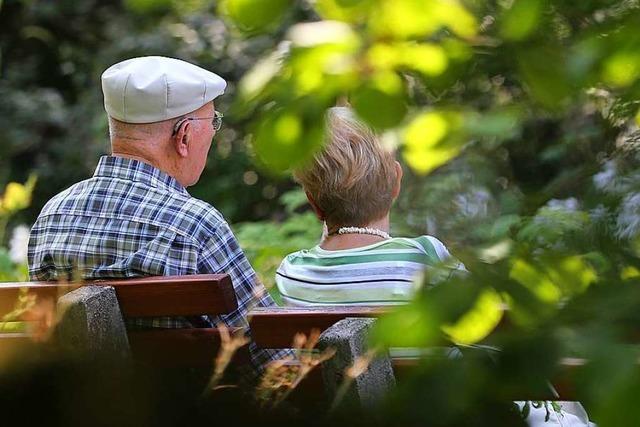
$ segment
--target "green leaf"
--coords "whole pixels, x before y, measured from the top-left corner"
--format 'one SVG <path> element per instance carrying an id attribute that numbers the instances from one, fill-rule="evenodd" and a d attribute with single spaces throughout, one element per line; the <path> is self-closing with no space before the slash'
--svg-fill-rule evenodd
<path id="1" fill-rule="evenodd" d="M 273 81 L 282 69 L 282 55 L 276 51 L 260 60 L 247 72 L 244 75 L 238 84 L 238 96 L 240 99 L 237 103 L 245 104 L 253 102 L 260 98 L 268 84 Z"/>
<path id="2" fill-rule="evenodd" d="M 640 76 L 640 53 L 624 51 L 625 52 L 617 52 L 606 60 L 603 67 L 602 77 L 607 84 L 617 87 L 624 87 L 633 84 Z"/>
<path id="3" fill-rule="evenodd" d="M 502 299 L 496 291 L 489 287 L 481 292 L 471 309 L 458 319 L 455 323 L 442 326 L 443 331 L 456 343 L 468 345 L 476 343 L 487 337 L 495 328 L 500 322 L 504 313 Z"/>
<path id="4" fill-rule="evenodd" d="M 505 10 L 500 19 L 500 33 L 505 39 L 518 41 L 524 39 L 532 33 L 538 26 L 542 14 L 543 4 L 543 0 L 515 0 L 509 9 Z"/>
<path id="5" fill-rule="evenodd" d="M 431 77 L 440 75 L 445 72 L 448 66 L 448 59 L 444 50 L 441 46 L 431 43 L 398 42 L 400 43 L 378 43 L 373 45 L 367 53 L 367 59 L 370 66 L 379 71 L 383 71 L 392 70 L 398 67 L 402 67 L 416 71 L 427 77 Z"/>
<path id="6" fill-rule="evenodd" d="M 293 214 L 295 210 L 303 206 L 307 205 L 308 201 L 305 193 L 302 189 L 298 188 L 287 192 L 282 195 L 279 200 L 285 207 L 285 209 L 289 214 Z"/>
<path id="7" fill-rule="evenodd" d="M 399 124 L 403 119 L 407 111 L 404 89 L 402 81 L 395 73 L 389 72 L 377 74 L 369 81 L 355 91 L 352 96 L 352 104 L 359 117 L 360 117 L 373 127 L 377 129 L 391 128 Z"/>
<path id="8" fill-rule="evenodd" d="M 284 14 L 292 4 L 292 0 L 271 0 L 267 1 L 261 0 L 224 0 L 220 2 L 220 13 L 228 18 L 242 31 L 248 33 L 264 32 L 276 27 L 280 24 Z"/>
<path id="9" fill-rule="evenodd" d="M 125 0 L 124 4 L 127 9 L 131 11 L 142 15 L 147 14 L 153 14 L 167 12 L 171 9 L 172 4 L 172 0 Z"/>
<path id="10" fill-rule="evenodd" d="M 515 259 L 510 270 L 509 277 L 515 280 L 523 285 L 527 288 L 542 301 L 548 303 L 559 303 L 562 293 L 558 286 L 549 278 L 545 272 L 540 270 L 530 263 L 521 258 Z"/>
<path id="11" fill-rule="evenodd" d="M 582 256 L 556 257 L 544 259 L 545 263 L 546 271 L 549 276 L 558 287 L 562 289 L 565 295 L 575 295 L 583 292 L 593 283 L 597 280 L 597 273 L 591 266 L 584 261 Z"/>
<path id="12" fill-rule="evenodd" d="M 430 36 L 443 27 L 447 27 L 460 37 L 473 37 L 477 32 L 477 22 L 474 16 L 459 2 L 455 0 L 380 0 L 377 4 L 377 8 L 370 15 L 369 27 L 377 37 L 403 39 L 424 36 Z"/>
<path id="13" fill-rule="evenodd" d="M 424 306 L 419 302 L 414 302 L 408 305 L 397 309 L 398 310 L 384 316 L 377 321 L 372 332 L 372 340 L 376 343 L 386 346 L 405 347 L 421 347 L 433 345 L 440 339 L 440 333 L 438 329 L 438 322 L 433 313 L 424 309 Z"/>
<path id="14" fill-rule="evenodd" d="M 566 58 L 561 50 L 553 47 L 546 46 L 534 49 L 524 50 L 519 54 L 518 59 L 521 75 L 533 98 L 545 107 L 551 109 L 556 109 L 562 105 L 568 98 L 571 94 L 573 89 L 570 80 L 568 79 L 566 66 L 565 62 Z"/>
<path id="15" fill-rule="evenodd" d="M 364 21 L 368 15 L 369 10 L 374 2 L 371 0 L 317 0 L 314 6 L 320 16 L 325 19 L 342 21 L 355 23 Z"/>
<path id="16" fill-rule="evenodd" d="M 284 172 L 299 165 L 310 158 L 322 145 L 324 132 L 323 125 L 323 113 L 318 114 L 315 120 L 309 120 L 307 125 L 304 117 L 298 113 L 290 110 L 283 110 L 266 114 L 257 128 L 253 141 L 254 148 L 258 157 L 263 164 L 274 172 Z"/>
<path id="17" fill-rule="evenodd" d="M 458 155 L 462 147 L 462 144 L 456 143 L 445 143 L 445 139 L 450 132 L 455 130 L 456 124 L 452 124 L 451 118 L 440 112 L 427 112 L 421 114 L 412 120 L 405 128 L 403 134 L 403 155 L 409 166 L 418 173 L 425 174 L 442 165 Z"/>
<path id="18" fill-rule="evenodd" d="M 360 40 L 348 25 L 337 22 L 324 21 L 311 23 L 298 24 L 291 28 L 287 35 L 291 43 L 291 53 L 287 68 L 283 71 L 283 83 L 286 87 L 283 91 L 283 96 L 289 98 L 292 91 L 297 96 L 308 94 L 316 98 L 321 98 L 332 103 L 336 95 L 348 92 L 357 82 L 357 64 L 355 60 L 355 55 L 359 48 Z"/>
<path id="19" fill-rule="evenodd" d="M 481 113 L 474 112 L 466 113 L 463 122 L 463 127 L 470 137 L 497 137 L 501 139 L 507 139 L 513 137 L 519 129 L 521 118 L 521 114 L 519 110 L 515 109 L 510 109 L 506 110 L 500 110 Z"/>

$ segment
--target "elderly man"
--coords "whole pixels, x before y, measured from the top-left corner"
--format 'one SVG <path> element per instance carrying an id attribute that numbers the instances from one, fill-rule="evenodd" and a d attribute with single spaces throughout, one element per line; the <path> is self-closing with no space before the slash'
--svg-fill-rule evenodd
<path id="1" fill-rule="evenodd" d="M 222 77 L 186 62 L 166 57 L 141 57 L 120 62 L 107 69 L 102 76 L 105 109 L 108 114 L 112 155 L 101 158 L 92 178 L 79 182 L 52 198 L 44 207 L 31 231 L 28 254 L 30 277 L 39 280 L 72 279 L 77 272 L 85 279 L 113 278 L 152 275 L 182 275 L 204 273 L 229 273 L 238 298 L 238 310 L 216 320 L 205 316 L 196 319 L 174 318 L 135 319 L 134 325 L 152 327 L 199 327 L 221 321 L 228 325 L 245 325 L 248 305 L 268 306 L 274 303 L 260 283 L 222 215 L 208 203 L 191 197 L 185 188 L 197 182 L 204 168 L 213 137 L 221 127 L 222 115 L 216 111 L 213 100 L 224 92 L 226 84 Z M 256 364 L 268 362 L 270 353 L 252 351 Z"/>

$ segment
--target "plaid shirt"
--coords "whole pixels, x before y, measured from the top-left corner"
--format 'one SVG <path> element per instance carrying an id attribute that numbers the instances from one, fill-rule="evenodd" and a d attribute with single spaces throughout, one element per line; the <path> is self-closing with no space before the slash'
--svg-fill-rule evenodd
<path id="1" fill-rule="evenodd" d="M 85 279 L 120 278 L 143 276 L 225 273 L 230 275 L 238 301 L 238 309 L 225 316 L 190 319 L 172 317 L 131 319 L 128 326 L 171 328 L 210 326 L 220 322 L 230 326 L 247 326 L 246 315 L 251 306 L 273 306 L 274 302 L 257 279 L 256 275 L 223 217 L 216 209 L 204 202 L 194 198 L 172 177 L 146 163 L 126 158 L 105 156 L 101 158 L 93 177 L 74 185 L 52 198 L 44 207 L 31 231 L 28 254 L 30 276 L 34 280 L 70 280 L 78 273 Z M 250 344 L 252 358 L 258 366 L 278 357 L 273 351 L 256 351 L 255 344 Z"/>

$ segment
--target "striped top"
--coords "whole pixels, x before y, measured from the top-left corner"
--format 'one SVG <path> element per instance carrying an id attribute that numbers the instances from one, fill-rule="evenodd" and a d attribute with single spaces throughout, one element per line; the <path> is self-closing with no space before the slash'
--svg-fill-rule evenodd
<path id="1" fill-rule="evenodd" d="M 352 249 L 329 251 L 317 246 L 311 249 L 298 251 L 287 256 L 282 262 L 276 273 L 276 283 L 285 303 L 289 305 L 303 306 L 334 305 L 390 305 L 407 303 L 411 298 L 422 282 L 415 279 L 424 271 L 427 275 L 427 282 L 432 285 L 445 279 L 456 269 L 463 270 L 464 266 L 452 258 L 445 246 L 437 239 L 431 236 L 421 236 L 416 238 L 392 238 L 374 244 Z"/>

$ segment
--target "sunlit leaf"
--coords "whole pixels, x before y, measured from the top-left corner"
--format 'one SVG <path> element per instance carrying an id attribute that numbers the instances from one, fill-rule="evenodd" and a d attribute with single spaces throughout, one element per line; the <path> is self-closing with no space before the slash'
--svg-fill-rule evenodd
<path id="1" fill-rule="evenodd" d="M 1 210 L 7 213 L 12 213 L 26 208 L 30 205 L 32 193 L 36 182 L 35 176 L 31 176 L 25 184 L 21 184 L 14 182 L 10 182 L 6 187 L 2 197 Z"/>
<path id="2" fill-rule="evenodd" d="M 319 15 L 325 19 L 336 20 L 350 22 L 360 22 L 367 18 L 369 9 L 373 3 L 373 0 L 317 0 L 314 7 L 318 11 Z"/>
<path id="3" fill-rule="evenodd" d="M 318 21 L 320 22 L 303 23 L 297 24 L 291 27 L 287 33 L 287 37 L 292 43 L 294 47 L 310 47 L 322 44 L 331 44 L 351 46 L 357 46 L 359 43 L 359 39 L 349 25 L 336 21 Z"/>
<path id="4" fill-rule="evenodd" d="M 284 14 L 292 4 L 292 0 L 272 0 L 268 1 L 258 0 L 222 0 L 219 5 L 221 14 L 227 17 L 242 31 L 250 33 L 261 32 L 277 26 L 280 22 Z"/>
<path id="5" fill-rule="evenodd" d="M 356 65 L 354 57 L 359 48 L 360 40 L 348 25 L 334 21 L 323 21 L 311 23 L 298 24 L 291 28 L 288 34 L 292 50 L 289 62 L 290 68 L 287 72 L 293 89 L 298 96 L 313 93 L 313 97 L 322 97 L 326 99 L 334 97 L 339 93 L 347 93 L 357 80 Z"/>
<path id="6" fill-rule="evenodd" d="M 495 328 L 499 323 L 503 316 L 503 302 L 500 296 L 495 290 L 488 288 L 481 292 L 472 308 L 459 319 L 455 324 L 447 325 L 443 325 L 442 330 L 455 342 L 461 344 L 473 344 L 487 337 Z"/>
<path id="7" fill-rule="evenodd" d="M 622 280 L 626 280 L 639 278 L 640 276 L 640 270 L 639 270 L 635 267 L 631 266 L 627 266 L 622 270 L 620 275 Z"/>
<path id="8" fill-rule="evenodd" d="M 512 3 L 511 7 L 504 12 L 500 19 L 500 32 L 503 37 L 510 40 L 521 40 L 525 38 L 535 30 L 539 23 L 542 11 L 543 0 L 517 0 Z"/>
<path id="9" fill-rule="evenodd" d="M 640 126 L 640 110 L 639 110 L 635 117 L 636 124 L 639 126 Z"/>
<path id="10" fill-rule="evenodd" d="M 356 65 L 353 55 L 353 46 L 327 44 L 312 47 L 295 49 L 289 62 L 290 68 L 290 75 L 289 80 L 298 96 L 313 93 L 313 97 L 326 96 L 335 96 L 335 92 L 346 93 L 357 81 Z"/>
<path id="11" fill-rule="evenodd" d="M 478 258 L 484 262 L 492 264 L 504 259 L 510 255 L 513 245 L 511 240 L 506 239 L 497 243 L 485 248 L 481 249 L 478 254 Z"/>
<path id="12" fill-rule="evenodd" d="M 448 59 L 443 48 L 437 45 L 429 43 L 414 44 L 406 44 L 402 46 L 400 50 L 401 54 L 401 64 L 409 68 L 412 68 L 428 77 L 431 76 L 437 76 L 441 74 L 446 70 L 448 63 Z"/>
<path id="13" fill-rule="evenodd" d="M 547 273 L 553 282 L 568 295 L 580 293 L 584 291 L 590 285 L 597 280 L 597 274 L 593 268 L 583 260 L 582 256 L 566 256 L 568 257 L 548 259 L 545 264 Z"/>
<path id="14" fill-rule="evenodd" d="M 441 144 L 452 128 L 450 121 L 446 118 L 444 114 L 437 112 L 427 112 L 418 116 L 409 123 L 404 131 L 403 138 L 404 144 L 403 155 L 409 166 L 417 172 L 423 174 L 427 173 L 450 160 L 458 154 L 462 145 L 457 145 Z"/>
<path id="15" fill-rule="evenodd" d="M 640 53 L 636 52 L 619 52 L 607 59 L 604 65 L 603 74 L 603 78 L 605 82 L 613 86 L 623 87 L 631 84 L 640 77 Z"/>
<path id="16" fill-rule="evenodd" d="M 377 5 L 377 9 L 372 12 L 369 23 L 372 33 L 384 37 L 391 37 L 400 39 L 431 35 L 443 27 L 447 27 L 461 37 L 473 37 L 477 31 L 477 23 L 475 17 L 471 14 L 456 0 L 380 0 Z"/>
<path id="17" fill-rule="evenodd" d="M 542 301 L 549 303 L 555 303 L 559 302 L 562 295 L 560 290 L 550 279 L 544 272 L 540 271 L 531 264 L 522 259 L 515 259 L 510 272 L 510 277 L 523 285 L 527 288 Z"/>
<path id="18" fill-rule="evenodd" d="M 351 100 L 353 106 L 358 115 L 373 127 L 379 129 L 389 128 L 398 125 L 404 117 L 407 111 L 403 82 L 395 73 L 391 72 L 377 73 L 366 83 L 354 91 Z"/>
<path id="19" fill-rule="evenodd" d="M 400 67 L 415 70 L 428 77 L 441 75 L 446 69 L 448 65 L 448 59 L 444 49 L 440 46 L 430 43 L 398 42 L 394 43 L 377 43 L 372 46 L 367 53 L 367 59 L 371 67 L 378 70 L 391 70 Z"/>
<path id="20" fill-rule="evenodd" d="M 383 43 L 376 43 L 367 51 L 367 59 L 373 68 L 379 70 L 391 70 L 398 66 L 401 61 L 401 55 L 395 44 Z"/>
<path id="21" fill-rule="evenodd" d="M 245 102 L 249 102 L 260 96 L 261 93 L 270 81 L 274 79 L 282 69 L 282 54 L 276 51 L 256 63 L 242 78 L 238 84 L 238 96 Z"/>

